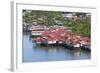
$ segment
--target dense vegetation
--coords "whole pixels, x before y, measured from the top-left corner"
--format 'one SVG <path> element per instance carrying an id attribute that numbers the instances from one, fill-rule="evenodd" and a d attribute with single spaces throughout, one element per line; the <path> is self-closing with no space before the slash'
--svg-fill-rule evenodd
<path id="1" fill-rule="evenodd" d="M 36 24 L 48 26 L 61 25 L 63 25 L 67 27 L 71 27 L 73 32 L 79 34 L 83 36 L 89 36 L 90 38 L 91 32 L 90 33 L 91 28 L 90 17 L 88 17 L 87 18 L 86 13 L 75 13 L 74 15 L 78 17 L 78 19 L 76 20 L 63 18 L 65 17 L 62 15 L 64 12 L 50 11 L 39 11 L 27 10 L 23 10 L 23 23 L 26 23 L 28 25 L 32 25 Z M 66 14 L 68 13 L 72 13 L 70 12 L 66 12 Z"/>

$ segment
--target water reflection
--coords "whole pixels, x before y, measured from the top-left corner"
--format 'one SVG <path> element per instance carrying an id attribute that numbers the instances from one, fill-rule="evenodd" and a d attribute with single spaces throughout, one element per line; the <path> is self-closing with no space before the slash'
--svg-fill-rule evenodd
<path id="1" fill-rule="evenodd" d="M 91 55 L 89 51 L 86 51 L 79 48 L 77 49 L 69 49 L 65 47 L 59 46 L 40 46 L 35 44 L 35 42 L 32 42 L 32 37 L 31 39 L 28 33 L 27 34 L 23 34 L 23 62 L 34 62 L 49 61 L 55 61 L 70 60 L 79 60 L 90 59 L 91 57 Z"/>

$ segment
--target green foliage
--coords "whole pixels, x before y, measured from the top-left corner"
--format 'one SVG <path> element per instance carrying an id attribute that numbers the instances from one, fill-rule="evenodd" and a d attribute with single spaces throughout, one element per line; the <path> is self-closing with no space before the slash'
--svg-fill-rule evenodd
<path id="1" fill-rule="evenodd" d="M 79 20 L 74 22 L 73 24 L 74 24 L 72 31 L 73 29 L 73 33 L 74 32 L 83 36 L 87 36 L 90 37 L 91 33 L 91 25 L 88 17 L 87 19 L 83 20 Z"/>
<path id="2" fill-rule="evenodd" d="M 90 17 L 86 17 L 86 13 L 75 13 L 75 15 L 80 19 L 78 19 L 74 21 L 73 22 L 73 18 L 72 20 L 65 19 L 62 14 L 62 12 L 52 11 L 39 11 L 27 10 L 23 10 L 23 22 L 27 23 L 27 25 L 31 25 L 30 24 L 34 25 L 34 21 L 35 22 L 40 25 L 51 26 L 56 25 L 60 25 L 55 21 L 59 21 L 57 22 L 62 23 L 63 26 L 67 27 L 71 27 L 73 32 L 77 34 L 79 34 L 83 36 L 90 36 L 91 34 L 90 29 L 91 31 L 91 28 Z M 68 13 L 70 13 L 69 11 Z"/>
<path id="3" fill-rule="evenodd" d="M 54 11 L 30 11 L 28 10 L 28 11 L 27 10 L 25 11 L 25 10 L 23 10 L 23 13 L 25 13 L 25 15 L 23 15 L 23 20 L 24 22 L 33 24 L 33 22 L 37 22 L 37 24 L 43 24 L 43 25 L 47 25 L 47 26 L 55 25 L 55 24 L 58 24 L 55 22 L 55 20 L 62 21 L 64 20 L 64 17 L 63 17 L 61 12 L 56 12 L 56 11 L 54 12 Z M 29 12 L 28 12 L 29 11 Z"/>

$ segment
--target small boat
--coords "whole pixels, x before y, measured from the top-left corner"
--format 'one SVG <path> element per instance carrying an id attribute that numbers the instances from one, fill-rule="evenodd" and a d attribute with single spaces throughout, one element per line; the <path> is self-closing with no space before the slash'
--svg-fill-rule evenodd
<path id="1" fill-rule="evenodd" d="M 72 46 L 75 48 L 79 48 L 81 46 L 79 45 L 81 44 L 77 43 Z"/>
<path id="2" fill-rule="evenodd" d="M 82 45 L 81 48 L 85 50 L 91 51 L 91 49 L 90 45 Z"/>

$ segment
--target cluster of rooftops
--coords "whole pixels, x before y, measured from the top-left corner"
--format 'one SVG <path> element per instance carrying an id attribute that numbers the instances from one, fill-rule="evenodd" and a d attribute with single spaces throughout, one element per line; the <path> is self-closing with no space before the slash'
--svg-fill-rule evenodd
<path id="1" fill-rule="evenodd" d="M 42 34 L 38 34 L 42 36 L 39 36 L 33 39 L 33 42 L 34 40 L 36 44 L 39 45 L 46 45 L 44 46 L 51 45 L 57 45 L 55 46 L 61 45 L 72 48 L 83 48 L 89 50 L 91 50 L 90 45 L 91 47 L 91 41 L 90 37 L 82 36 L 74 33 L 70 30 L 65 28 L 51 28 L 47 30 L 35 30 L 37 31 L 33 30 L 35 31 L 31 32 L 36 34 L 36 32 L 40 33 Z"/>

